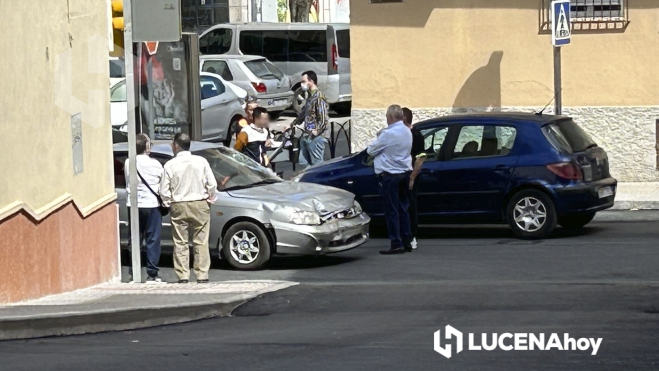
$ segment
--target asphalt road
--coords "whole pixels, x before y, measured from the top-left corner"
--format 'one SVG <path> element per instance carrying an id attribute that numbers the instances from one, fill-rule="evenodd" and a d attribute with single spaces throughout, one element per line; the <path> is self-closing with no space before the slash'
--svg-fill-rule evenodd
<path id="1" fill-rule="evenodd" d="M 373 240 L 365 246 L 342 254 L 320 258 L 295 258 L 274 260 L 269 269 L 257 272 L 235 272 L 216 262 L 210 280 L 253 279 L 283 279 L 301 282 L 299 286 L 260 297 L 237 309 L 231 317 L 129 332 L 24 341 L 0 342 L 0 370 L 225 370 L 644 370 L 659 370 L 659 265 L 657 221 L 618 222 L 605 220 L 594 223 L 578 235 L 559 231 L 550 240 L 532 242 L 516 240 L 506 228 L 443 228 L 426 230 L 418 251 L 400 256 L 382 256 L 377 253 L 388 244 L 383 240 Z M 467 333 L 514 333 L 552 334 L 603 339 L 597 354 L 578 350 L 475 351 L 466 349 L 455 355 L 455 339 L 447 342 L 453 344 L 454 356 L 448 360 L 433 350 L 433 333 L 450 325 L 463 332 L 467 347 Z M 164 277 L 173 278 L 171 269 L 165 269 Z"/>

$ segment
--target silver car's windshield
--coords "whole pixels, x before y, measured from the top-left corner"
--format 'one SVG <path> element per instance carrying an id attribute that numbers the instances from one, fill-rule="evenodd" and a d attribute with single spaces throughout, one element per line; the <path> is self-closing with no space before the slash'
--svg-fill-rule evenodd
<path id="1" fill-rule="evenodd" d="M 217 180 L 219 190 L 226 190 L 246 188 L 254 186 L 281 182 L 282 180 L 269 170 L 245 155 L 229 148 L 221 147 L 194 152 L 208 160 Z"/>

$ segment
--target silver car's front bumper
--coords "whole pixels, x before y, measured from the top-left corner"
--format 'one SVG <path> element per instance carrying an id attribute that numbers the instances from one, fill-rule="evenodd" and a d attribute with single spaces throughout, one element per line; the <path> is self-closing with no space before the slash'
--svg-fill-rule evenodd
<path id="1" fill-rule="evenodd" d="M 364 213 L 357 217 L 349 219 L 339 219 L 327 222 L 321 225 L 315 226 L 296 225 L 288 223 L 272 222 L 272 226 L 274 230 L 277 242 L 277 254 L 306 255 L 321 255 L 345 251 L 359 246 L 365 243 L 369 237 L 369 229 L 370 217 Z"/>

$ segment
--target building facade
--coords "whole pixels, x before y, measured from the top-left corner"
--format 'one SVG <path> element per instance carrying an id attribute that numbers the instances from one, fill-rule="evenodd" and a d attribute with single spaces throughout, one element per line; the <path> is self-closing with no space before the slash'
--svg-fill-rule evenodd
<path id="1" fill-rule="evenodd" d="M 418 120 L 454 113 L 492 110 L 538 112 L 554 97 L 553 52 L 549 30 L 549 0 L 470 0 L 422 0 L 395 2 L 383 1 L 351 2 L 351 60 L 353 103 L 353 148 L 362 149 L 385 124 L 384 111 L 388 105 L 395 103 L 413 108 Z M 572 0 L 572 43 L 562 49 L 563 113 L 574 117 L 609 154 L 612 174 L 620 181 L 629 182 L 659 181 L 657 142 L 659 111 L 659 73 L 656 60 L 659 56 L 659 2 L 652 0 L 603 0 L 599 2 Z M 553 102 L 545 112 L 553 113 Z"/>
<path id="2" fill-rule="evenodd" d="M 225 23 L 254 22 L 290 22 L 290 15 L 288 11 L 289 0 L 181 0 L 182 20 L 183 31 L 199 33 L 216 24 Z M 335 22 L 340 23 L 349 23 L 350 4 L 349 0 L 315 0 L 313 4 L 309 19 L 310 22 L 327 23 Z"/>
<path id="3" fill-rule="evenodd" d="M 0 48 L 6 52 L 0 60 L 0 77 L 6 90 L 1 99 L 3 111 L 0 121 L 3 132 L 0 138 L 3 150 L 0 159 L 3 174 L 0 178 L 0 270 L 4 274 L 0 284 L 0 304 L 25 300 L 82 288 L 119 278 L 117 207 L 114 202 L 111 131 L 109 122 L 108 19 L 108 3 L 101 1 L 83 1 L 51 0 L 35 8 L 31 2 L 15 1 L 0 1 L 0 12 L 5 15 L 0 30 L 4 36 L 0 41 Z"/>

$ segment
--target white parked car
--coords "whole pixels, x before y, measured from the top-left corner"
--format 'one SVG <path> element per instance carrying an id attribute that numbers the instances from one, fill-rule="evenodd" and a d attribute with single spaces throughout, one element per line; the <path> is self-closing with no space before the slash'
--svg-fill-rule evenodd
<path id="1" fill-rule="evenodd" d="M 246 90 L 248 94 L 257 98 L 257 104 L 275 113 L 282 112 L 293 104 L 294 93 L 291 89 L 291 79 L 266 58 L 261 56 L 241 55 L 204 55 L 200 57 L 200 71 L 219 74 L 225 80 L 233 83 Z"/>
<path id="2" fill-rule="evenodd" d="M 228 128 L 235 127 L 244 114 L 247 92 L 243 89 L 222 79 L 220 75 L 202 72 L 200 74 L 202 137 L 203 141 L 219 141 L 230 142 L 231 138 Z M 113 128 L 123 132 L 127 132 L 127 109 L 126 86 L 125 79 L 113 86 L 110 93 L 111 121 Z"/>

